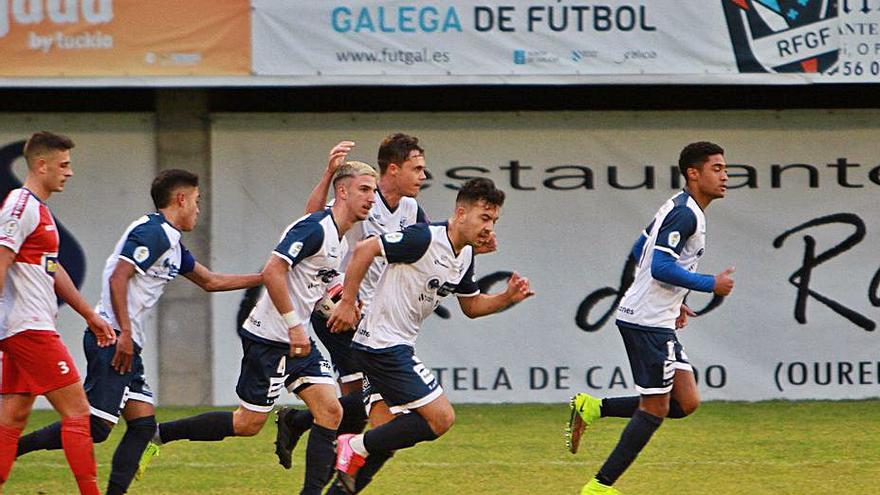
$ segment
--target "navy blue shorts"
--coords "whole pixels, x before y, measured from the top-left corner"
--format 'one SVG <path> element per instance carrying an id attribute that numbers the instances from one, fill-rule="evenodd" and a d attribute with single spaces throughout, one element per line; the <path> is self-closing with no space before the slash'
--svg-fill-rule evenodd
<path id="1" fill-rule="evenodd" d="M 330 356 L 334 368 L 339 378 L 340 383 L 347 383 L 359 380 L 363 378 L 363 374 L 361 370 L 354 361 L 351 350 L 351 344 L 355 331 L 350 331 L 335 333 L 331 333 L 327 327 L 327 319 L 316 313 L 311 314 L 311 322 L 315 333 L 327 350 Z"/>
<path id="2" fill-rule="evenodd" d="M 114 369 L 111 364 L 116 349 L 115 345 L 102 348 L 98 346 L 96 336 L 88 329 L 84 332 L 83 343 L 84 351 L 87 361 L 87 370 L 84 387 L 90 406 L 91 414 L 116 424 L 121 412 L 128 400 L 136 400 L 154 405 L 153 393 L 146 382 L 140 347 L 135 343 L 130 372 L 121 374 Z"/>
<path id="3" fill-rule="evenodd" d="M 676 369 L 680 369 L 693 372 L 692 368 L 681 344 L 678 340 L 675 332 L 671 330 L 667 332 L 637 329 L 617 323 L 625 345 L 637 391 L 643 395 L 657 395 L 671 392 Z"/>
<path id="4" fill-rule="evenodd" d="M 243 354 L 236 391 L 243 407 L 251 411 L 267 413 L 271 411 L 282 390 L 285 389 L 294 394 L 310 384 L 324 384 L 335 385 L 330 363 L 325 360 L 313 340 L 310 355 L 300 358 L 289 357 L 290 346 L 259 340 L 244 330 L 240 330 Z"/>
<path id="5" fill-rule="evenodd" d="M 401 413 L 429 404 L 443 394 L 442 388 L 431 372 L 414 353 L 414 349 L 407 345 L 399 345 L 380 350 L 369 349 L 354 343 L 352 350 L 352 354 L 364 373 L 364 393 L 367 410 L 376 402 L 384 400 L 393 414 Z"/>

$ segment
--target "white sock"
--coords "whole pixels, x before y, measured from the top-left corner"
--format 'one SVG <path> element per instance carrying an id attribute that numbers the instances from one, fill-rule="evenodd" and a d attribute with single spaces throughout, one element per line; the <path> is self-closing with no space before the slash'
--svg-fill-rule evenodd
<path id="1" fill-rule="evenodd" d="M 163 444 L 159 431 L 159 423 L 158 425 L 157 423 L 155 432 L 152 439 L 151 438 L 151 442 L 157 445 L 161 445 Z"/>
<path id="2" fill-rule="evenodd" d="M 349 444 L 352 449 L 359 455 L 365 458 L 369 455 L 366 449 L 364 443 L 364 434 L 360 434 L 353 437 L 349 440 Z"/>

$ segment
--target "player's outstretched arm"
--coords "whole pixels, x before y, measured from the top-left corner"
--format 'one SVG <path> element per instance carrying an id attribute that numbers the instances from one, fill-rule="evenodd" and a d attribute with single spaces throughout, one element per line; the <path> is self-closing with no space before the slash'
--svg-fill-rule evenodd
<path id="1" fill-rule="evenodd" d="M 95 334 L 99 347 L 105 347 L 114 344 L 116 340 L 116 335 L 110 324 L 100 317 L 97 314 L 83 297 L 64 268 L 58 263 L 55 274 L 54 289 L 56 294 L 74 310 L 83 317 L 86 322 L 89 329 Z"/>
<path id="2" fill-rule="evenodd" d="M 508 281 L 507 287 L 505 291 L 500 293 L 491 295 L 481 294 L 474 296 L 462 296 L 458 297 L 460 306 L 464 314 L 470 318 L 475 318 L 495 313 L 507 308 L 535 294 L 531 289 L 528 279 L 520 276 L 514 272 Z"/>
<path id="3" fill-rule="evenodd" d="M 120 334 L 117 339 L 115 352 L 110 365 L 120 373 L 128 373 L 131 369 L 131 363 L 134 351 L 131 322 L 128 310 L 128 284 L 131 278 L 135 275 L 136 267 L 128 258 L 120 257 L 108 281 L 111 304 L 119 328 Z"/>
<path id="4" fill-rule="evenodd" d="M 328 157 L 328 165 L 320 181 L 313 189 L 308 198 L 305 212 L 308 214 L 323 210 L 327 204 L 328 192 L 331 186 L 332 178 L 335 172 L 344 161 L 348 154 L 356 144 L 352 141 L 342 141 L 335 146 L 331 150 Z"/>
<path id="5" fill-rule="evenodd" d="M 377 237 L 372 237 L 357 243 L 355 249 L 346 271 L 345 276 L 342 296 L 328 321 L 331 331 L 335 333 L 348 330 L 354 328 L 360 318 L 359 309 L 357 305 L 357 297 L 360 285 L 368 270 L 374 258 L 382 254 L 381 240 Z"/>
<path id="6" fill-rule="evenodd" d="M 253 287 L 262 284 L 262 276 L 260 273 L 252 274 L 230 274 L 213 272 L 202 264 L 196 262 L 192 271 L 184 274 L 185 277 L 206 291 L 211 292 L 226 291 Z"/>

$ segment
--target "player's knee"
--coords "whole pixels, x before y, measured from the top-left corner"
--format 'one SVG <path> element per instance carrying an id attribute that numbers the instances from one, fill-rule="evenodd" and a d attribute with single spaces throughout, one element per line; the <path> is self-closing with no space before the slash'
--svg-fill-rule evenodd
<path id="1" fill-rule="evenodd" d="M 455 421 L 455 411 L 451 408 L 448 409 L 437 415 L 429 422 L 432 430 L 438 437 L 441 436 L 451 429 Z"/>
<path id="2" fill-rule="evenodd" d="M 266 420 L 264 415 L 259 416 L 251 414 L 245 415 L 237 414 L 233 416 L 233 429 L 236 436 L 245 437 L 255 436 L 260 432 Z"/>
<path id="3" fill-rule="evenodd" d="M 315 422 L 316 423 L 326 428 L 337 429 L 339 426 L 343 416 L 343 409 L 338 400 L 334 400 L 330 401 L 325 401 L 315 406 L 312 412 Z"/>
<path id="4" fill-rule="evenodd" d="M 107 439 L 113 427 L 113 424 L 99 417 L 92 415 L 90 418 L 90 432 L 94 443 L 101 443 Z"/>
<path id="5" fill-rule="evenodd" d="M 683 416 L 688 416 L 696 411 L 700 404 L 700 397 L 691 397 L 693 398 L 688 398 L 679 402 L 682 412 Z"/>

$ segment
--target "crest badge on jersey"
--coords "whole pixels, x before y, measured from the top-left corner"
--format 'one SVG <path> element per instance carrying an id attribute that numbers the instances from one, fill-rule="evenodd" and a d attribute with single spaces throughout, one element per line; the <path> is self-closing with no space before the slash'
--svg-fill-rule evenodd
<path id="1" fill-rule="evenodd" d="M 13 236 L 17 231 L 19 227 L 19 222 L 15 219 L 10 219 L 4 224 L 3 229 L 4 234 L 8 236 Z"/>
<path id="2" fill-rule="evenodd" d="M 396 232 L 392 233 L 386 234 L 384 236 L 385 241 L 389 243 L 396 243 L 400 242 L 403 238 L 403 233 L 401 232 Z"/>
<path id="3" fill-rule="evenodd" d="M 680 243 L 681 237 L 681 236 L 680 232 L 676 231 L 669 233 L 668 240 L 668 245 L 673 248 L 678 247 L 676 246 Z"/>
<path id="4" fill-rule="evenodd" d="M 144 246 L 139 246 L 134 250 L 133 254 L 134 262 L 141 263 L 148 259 L 150 255 L 150 251 L 148 247 Z"/>
<path id="5" fill-rule="evenodd" d="M 837 72 L 840 50 L 838 18 L 838 2 L 834 0 L 721 0 L 739 70 L 743 73 L 814 73 L 833 74 Z"/>
<path id="6" fill-rule="evenodd" d="M 292 243 L 288 251 L 288 253 L 290 256 L 295 258 L 300 252 L 303 246 L 303 243 L 299 241 Z"/>

